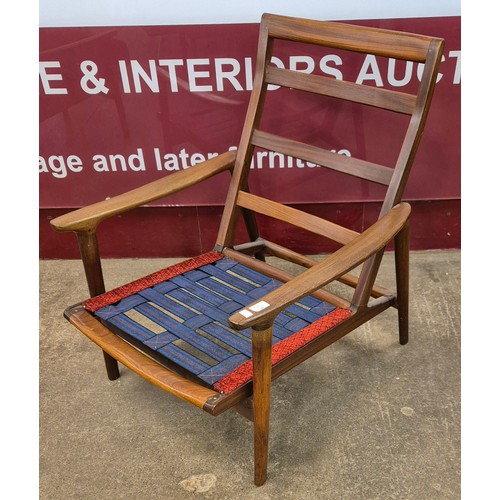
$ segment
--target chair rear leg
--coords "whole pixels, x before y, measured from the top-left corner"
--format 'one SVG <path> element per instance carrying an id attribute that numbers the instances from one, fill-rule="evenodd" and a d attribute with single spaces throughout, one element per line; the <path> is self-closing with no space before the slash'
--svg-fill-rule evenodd
<path id="1" fill-rule="evenodd" d="M 119 378 L 120 374 L 117 360 L 104 351 L 103 352 L 104 358 L 107 375 L 109 380 L 113 381 Z"/>
<path id="2" fill-rule="evenodd" d="M 267 478 L 269 431 L 270 401 L 271 371 L 271 365 L 272 326 L 263 330 L 253 330 L 252 334 L 253 378 L 254 429 L 254 479 L 255 485 L 259 486 L 264 484 Z"/>
<path id="3" fill-rule="evenodd" d="M 409 339 L 409 227 L 408 222 L 401 231 L 395 236 L 395 255 L 396 275 L 398 314 L 400 344 L 405 345 Z"/>

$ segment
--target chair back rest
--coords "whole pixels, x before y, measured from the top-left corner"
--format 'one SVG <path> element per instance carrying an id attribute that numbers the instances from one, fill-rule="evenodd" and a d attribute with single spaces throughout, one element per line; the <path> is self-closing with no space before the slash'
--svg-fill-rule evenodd
<path id="1" fill-rule="evenodd" d="M 341 244 L 345 244 L 356 236 L 356 232 L 306 213 L 250 193 L 248 187 L 249 172 L 255 147 L 276 152 L 385 186 L 386 191 L 380 214 L 382 216 L 401 200 L 408 177 L 418 146 L 429 109 L 444 45 L 443 39 L 407 33 L 339 23 L 308 20 L 264 14 L 261 22 L 253 88 L 238 150 L 235 165 L 217 242 L 219 248 L 234 245 L 236 225 L 241 213 L 251 221 L 247 214 L 254 212 L 277 218 L 308 230 L 328 237 Z M 394 165 L 384 165 L 366 160 L 333 153 L 327 149 L 274 134 L 260 128 L 266 98 L 270 85 L 307 92 L 386 110 L 407 116 L 408 122 L 406 131 Z M 271 63 L 275 46 L 282 41 L 316 45 L 338 50 L 419 63 L 419 83 L 415 94 L 346 81 L 328 76 L 279 68 Z M 375 275 L 379 266 L 373 260 L 364 271 L 365 275 Z M 371 280 L 364 276 L 364 290 L 356 293 L 366 296 Z"/>

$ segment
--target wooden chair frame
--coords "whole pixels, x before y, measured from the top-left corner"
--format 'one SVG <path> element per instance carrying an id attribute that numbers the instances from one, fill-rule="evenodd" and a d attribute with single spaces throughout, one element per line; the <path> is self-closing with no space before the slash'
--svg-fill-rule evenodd
<path id="1" fill-rule="evenodd" d="M 419 144 L 434 88 L 439 63 L 443 49 L 443 39 L 337 23 L 315 21 L 265 14 L 261 23 L 254 84 L 238 150 L 224 153 L 190 169 L 170 175 L 129 192 L 56 218 L 51 223 L 55 231 L 72 231 L 76 233 L 91 297 L 102 294 L 105 290 L 96 235 L 97 226 L 102 220 L 170 195 L 224 171 L 231 171 L 231 181 L 216 243 L 215 250 L 251 268 L 284 282 L 283 286 L 264 296 L 265 307 L 248 315 L 238 311 L 228 318 L 229 325 L 236 330 L 252 328 L 253 380 L 227 395 L 210 389 L 156 361 L 112 332 L 79 304 L 66 309 L 65 317 L 103 350 L 108 376 L 112 380 L 119 376 L 118 361 L 157 386 L 214 415 L 232 408 L 254 421 L 255 484 L 260 485 L 266 481 L 267 469 L 271 381 L 390 307 L 398 309 L 400 344 L 408 342 L 408 292 L 409 264 L 408 222 L 410 208 L 401 198 Z M 391 168 L 366 161 L 333 154 L 326 150 L 274 135 L 259 129 L 268 83 L 348 100 L 409 115 L 411 119 L 395 166 Z M 255 146 L 276 151 L 388 186 L 378 221 L 361 234 L 290 207 L 251 194 L 248 188 L 249 167 Z M 270 65 L 275 39 L 295 41 L 423 63 L 424 68 L 418 93 L 414 95 L 276 68 Z M 274 318 L 285 308 L 308 293 L 351 312 L 349 317 L 274 365 L 271 361 L 271 338 Z M 330 238 L 344 246 L 318 263 L 303 255 L 261 238 L 256 223 L 255 212 L 276 218 Z M 374 284 L 385 247 L 394 239 L 397 294 Z M 276 256 L 307 268 L 301 275 L 292 276 L 265 262 L 265 255 Z M 355 289 L 350 300 L 326 291 L 323 287 L 335 279 Z M 247 244 L 235 245 L 236 225 L 243 215 L 250 238 Z M 348 273 L 362 264 L 359 278 Z"/>

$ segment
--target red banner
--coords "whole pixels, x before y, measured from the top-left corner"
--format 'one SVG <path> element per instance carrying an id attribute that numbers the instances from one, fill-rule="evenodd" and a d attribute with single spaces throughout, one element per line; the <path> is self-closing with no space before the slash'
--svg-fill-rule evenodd
<path id="1" fill-rule="evenodd" d="M 252 84 L 258 29 L 256 24 L 226 25 L 66 28 L 40 28 L 40 204 L 42 208 L 77 207 L 112 196 L 170 173 L 187 168 L 238 145 Z M 368 107 L 359 107 L 323 97 L 274 87 L 266 102 L 262 129 L 348 155 L 392 166 L 408 122 L 406 117 Z M 460 197 L 460 17 L 397 19 L 351 22 L 359 24 L 444 37 L 446 45 L 429 119 L 405 196 L 409 199 L 447 199 Z M 335 202 L 381 200 L 383 188 L 321 168 L 311 163 L 265 151 L 255 151 L 250 184 L 252 191 L 288 203 Z M 414 92 L 421 74 L 421 67 L 417 64 L 320 48 L 311 53 L 298 44 L 278 44 L 274 64 L 278 66 L 386 88 Z M 206 186 L 199 186 L 160 201 L 156 205 L 216 205 L 224 203 L 227 179 L 215 179 Z"/>

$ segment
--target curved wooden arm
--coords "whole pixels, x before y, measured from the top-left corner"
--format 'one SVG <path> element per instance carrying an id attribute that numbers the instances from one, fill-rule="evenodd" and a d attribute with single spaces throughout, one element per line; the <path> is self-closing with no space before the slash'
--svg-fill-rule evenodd
<path id="1" fill-rule="evenodd" d="M 191 186 L 225 170 L 232 168 L 236 155 L 236 151 L 229 151 L 188 169 L 157 180 L 130 191 L 109 199 L 82 208 L 56 218 L 50 222 L 55 231 L 88 231 L 93 229 L 104 219 L 140 206 L 174 193 Z"/>
<path id="2" fill-rule="evenodd" d="M 237 330 L 256 326 L 261 328 L 271 324 L 277 314 L 291 304 L 348 272 L 384 247 L 406 225 L 411 209 L 407 203 L 401 203 L 394 208 L 369 228 L 333 254 L 304 272 L 248 306 L 243 311 L 243 315 L 241 310 L 229 317 L 229 325 Z"/>

